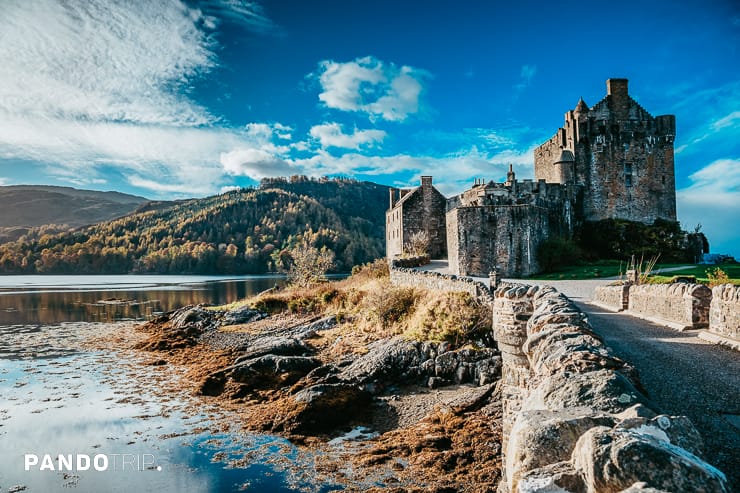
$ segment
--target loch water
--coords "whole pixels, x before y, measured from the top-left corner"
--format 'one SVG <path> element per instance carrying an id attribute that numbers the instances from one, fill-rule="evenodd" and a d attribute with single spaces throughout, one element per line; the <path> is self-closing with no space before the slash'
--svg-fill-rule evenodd
<path id="1" fill-rule="evenodd" d="M 118 330 L 131 330 L 131 324 L 188 304 L 224 304 L 284 283 L 283 278 L 260 276 L 233 278 L 186 276 L 0 276 L 0 491 L 77 492 L 287 492 L 303 491 L 320 493 L 341 490 L 341 485 L 317 482 L 314 469 L 317 457 L 276 436 L 243 433 L 237 421 L 228 426 L 220 408 L 182 392 L 165 394 L 161 389 L 178 385 L 164 368 L 142 365 L 145 355 L 85 348 L 84 340 Z M 71 468 L 59 461 L 59 455 L 74 462 Z M 91 458 L 89 468 L 85 468 L 85 457 Z"/>

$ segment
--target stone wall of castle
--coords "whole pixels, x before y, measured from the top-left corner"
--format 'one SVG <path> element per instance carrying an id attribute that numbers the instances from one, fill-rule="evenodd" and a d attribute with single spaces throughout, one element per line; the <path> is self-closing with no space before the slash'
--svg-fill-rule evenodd
<path id="1" fill-rule="evenodd" d="M 553 137 L 535 150 L 535 176 L 548 182 L 563 183 L 572 182 L 584 186 L 584 219 L 591 221 L 613 218 L 652 223 L 657 219 L 676 221 L 674 158 L 675 117 L 671 115 L 653 117 L 628 95 L 627 79 L 609 79 L 607 83 L 607 96 L 590 109 L 581 101 L 577 107 L 565 114 L 565 123 Z M 571 161 L 561 161 L 563 149 L 573 154 Z"/>
<path id="2" fill-rule="evenodd" d="M 412 190 L 399 190 L 391 189 L 390 208 L 386 213 L 386 257 L 393 258 L 403 254 L 405 245 L 413 234 L 424 231 L 430 239 L 429 255 L 433 258 L 445 258 L 447 253 L 445 213 L 447 200 L 432 184 L 432 177 L 423 175 L 421 186 Z"/>
<path id="3" fill-rule="evenodd" d="M 450 270 L 452 274 L 485 277 L 495 269 L 501 277 L 519 277 L 538 273 L 537 249 L 541 242 L 551 237 L 570 237 L 578 219 L 576 215 L 578 192 L 575 187 L 525 180 L 502 183 L 479 184 L 448 201 L 447 224 L 447 245 Z"/>
<path id="4" fill-rule="evenodd" d="M 551 226 L 549 221 L 547 208 L 529 205 L 516 205 L 514 206 L 485 206 L 457 208 L 447 213 L 448 235 L 448 259 L 451 273 L 456 275 L 486 277 L 495 269 L 501 277 L 532 275 L 540 270 L 536 258 L 537 245 L 550 235 Z"/>

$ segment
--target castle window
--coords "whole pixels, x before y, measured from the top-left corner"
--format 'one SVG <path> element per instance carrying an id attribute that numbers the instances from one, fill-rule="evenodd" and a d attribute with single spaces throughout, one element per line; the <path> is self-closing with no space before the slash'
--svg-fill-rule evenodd
<path id="1" fill-rule="evenodd" d="M 630 187 L 632 186 L 633 178 L 633 167 L 632 163 L 626 162 L 628 163 L 624 163 L 625 185 L 626 187 Z"/>
<path id="2" fill-rule="evenodd" d="M 664 186 L 666 182 L 666 178 L 665 175 L 662 175 L 662 183 Z"/>

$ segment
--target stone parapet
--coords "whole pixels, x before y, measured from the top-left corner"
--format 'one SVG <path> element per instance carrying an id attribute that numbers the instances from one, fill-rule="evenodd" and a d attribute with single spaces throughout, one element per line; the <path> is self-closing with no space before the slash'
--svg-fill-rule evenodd
<path id="1" fill-rule="evenodd" d="M 701 338 L 716 343 L 730 346 L 736 349 L 740 350 L 740 286 L 736 286 L 731 284 L 723 284 L 725 285 L 715 286 L 712 290 L 712 297 L 709 312 L 709 326 L 708 331 L 700 333 Z"/>
<path id="2" fill-rule="evenodd" d="M 399 286 L 412 287 L 436 290 L 446 292 L 463 292 L 468 293 L 482 302 L 488 303 L 492 302 L 491 290 L 484 283 L 467 278 L 430 271 L 423 271 L 414 269 L 397 267 L 391 265 L 390 272 L 390 277 L 392 284 Z"/>
<path id="3" fill-rule="evenodd" d="M 729 488 L 724 474 L 702 460 L 701 437 L 686 417 L 661 415 L 642 392 L 633 367 L 616 357 L 591 328 L 584 314 L 566 297 L 549 286 L 544 288 L 510 285 L 501 287 L 494 292 L 493 306 L 494 334 L 501 348 L 503 365 L 502 393 L 504 420 L 503 479 L 498 491 L 537 493 L 560 491 L 577 492 L 615 492 L 646 488 L 663 491 L 728 492 Z"/>
<path id="4" fill-rule="evenodd" d="M 707 328 L 709 324 L 709 310 L 713 292 L 706 286 L 700 284 L 674 283 L 672 284 L 656 284 L 632 285 L 629 289 L 629 300 L 628 311 L 633 315 L 667 325 L 678 330 Z"/>
<path id="5" fill-rule="evenodd" d="M 629 285 L 627 284 L 620 285 L 598 286 L 595 290 L 593 302 L 598 305 L 611 310 L 618 311 L 623 311 L 628 308 L 629 296 Z"/>

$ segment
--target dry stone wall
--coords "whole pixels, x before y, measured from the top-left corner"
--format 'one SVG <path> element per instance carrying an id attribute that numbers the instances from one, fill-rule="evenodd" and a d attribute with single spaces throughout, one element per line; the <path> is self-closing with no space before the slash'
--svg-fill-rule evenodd
<path id="1" fill-rule="evenodd" d="M 645 318 L 658 320 L 680 330 L 706 328 L 709 324 L 709 308 L 712 296 L 711 290 L 702 284 L 675 283 L 673 284 L 660 284 L 632 285 L 629 289 L 629 311 L 633 314 Z"/>
<path id="2" fill-rule="evenodd" d="M 594 300 L 595 303 L 616 311 L 622 311 L 628 309 L 629 293 L 629 285 L 620 285 L 616 286 L 600 286 L 595 289 Z"/>
<path id="3" fill-rule="evenodd" d="M 635 371 L 629 364 L 614 356 L 598 335 L 593 332 L 585 317 L 570 300 L 550 287 L 503 286 L 494 291 L 494 334 L 501 347 L 503 364 L 501 384 L 504 410 L 503 480 L 499 490 L 503 492 L 551 493 L 556 492 L 589 492 L 656 491 L 685 491 L 728 492 L 729 488 L 724 474 L 701 459 L 701 437 L 686 417 L 662 415 L 640 390 Z"/>
<path id="4" fill-rule="evenodd" d="M 390 272 L 391 281 L 394 285 L 400 286 L 429 289 L 447 292 L 463 292 L 468 293 L 484 302 L 490 302 L 491 298 L 490 288 L 481 282 L 467 278 L 427 271 L 423 271 L 407 268 L 402 268 L 391 265 Z"/>
<path id="5" fill-rule="evenodd" d="M 729 345 L 734 347 L 740 350 L 740 286 L 735 286 L 731 284 L 724 284 L 713 288 L 709 314 L 709 328 L 708 333 L 702 333 L 700 336 L 711 341 Z"/>

